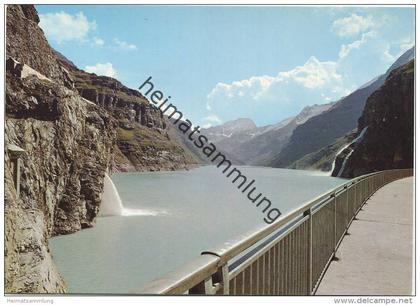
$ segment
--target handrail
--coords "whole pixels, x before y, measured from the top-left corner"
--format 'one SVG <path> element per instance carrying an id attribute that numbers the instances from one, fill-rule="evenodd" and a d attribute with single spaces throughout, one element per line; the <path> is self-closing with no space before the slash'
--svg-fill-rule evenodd
<path id="1" fill-rule="evenodd" d="M 327 191 L 313 199 L 309 200 L 301 206 L 289 212 L 278 220 L 270 225 L 258 230 L 253 230 L 239 236 L 232 241 L 225 242 L 223 245 L 213 250 L 202 252 L 202 253 L 212 253 L 220 257 L 224 263 L 234 257 L 263 238 L 277 230 L 302 214 L 306 211 L 314 207 L 325 200 L 329 198 L 334 194 L 339 192 L 347 187 L 368 177 L 377 174 L 375 173 L 370 173 L 352 179 L 343 183 L 340 185 Z"/>
<path id="2" fill-rule="evenodd" d="M 162 278 L 149 283 L 143 287 L 143 292 L 150 294 L 180 294 L 199 283 L 202 279 L 210 276 L 216 272 L 218 267 L 218 258 L 214 256 L 204 256 L 202 255 L 191 261 L 176 271 L 168 273 Z M 191 274 L 190 270 L 195 270 L 195 272 Z"/>
<path id="3" fill-rule="evenodd" d="M 233 277 L 229 274 L 228 265 L 228 261 L 239 255 L 243 252 L 293 221 L 303 216 L 308 215 L 310 220 L 314 207 L 317 211 L 320 207 L 329 203 L 337 197 L 349 190 L 352 186 L 357 187 L 363 181 L 367 181 L 365 188 L 365 193 L 360 193 L 358 198 L 363 202 L 358 203 L 358 208 L 379 188 L 388 182 L 398 179 L 404 177 L 412 175 L 412 169 L 401 169 L 399 170 L 387 170 L 367 174 L 352 179 L 308 201 L 301 206 L 289 212 L 279 220 L 268 226 L 243 234 L 232 240 L 224 243 L 219 247 L 207 251 L 203 251 L 198 258 L 169 273 L 163 277 L 149 283 L 140 290 L 140 294 L 180 294 L 185 292 L 196 293 L 218 293 L 229 294 L 229 281 Z M 380 184 L 375 190 L 372 186 L 369 193 L 367 184 L 376 177 L 382 179 Z M 314 284 L 310 275 L 308 293 L 311 294 Z M 334 238 L 336 238 L 336 227 L 338 225 L 334 222 Z M 389 181 L 385 177 L 388 173 L 392 176 Z M 307 263 L 312 264 L 312 253 L 311 258 Z M 341 238 L 337 243 L 334 247 L 338 247 Z M 336 213 L 336 208 L 334 204 L 334 213 Z M 347 198 L 347 207 L 350 201 Z M 395 173 L 395 178 L 391 175 Z M 352 218 L 347 225 L 349 226 Z M 350 215 L 351 218 L 356 215 Z M 312 232 L 310 237 L 312 241 Z M 313 229 L 309 229 L 311 233 Z"/>

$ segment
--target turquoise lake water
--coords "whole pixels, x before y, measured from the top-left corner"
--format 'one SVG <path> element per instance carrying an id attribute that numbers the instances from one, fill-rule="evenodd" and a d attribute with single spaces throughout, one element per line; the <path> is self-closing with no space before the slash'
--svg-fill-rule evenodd
<path id="1" fill-rule="evenodd" d="M 244 233 L 267 225 L 263 220 L 264 214 L 247 199 L 217 167 L 206 166 L 187 171 L 135 173 L 115 173 L 112 177 L 121 197 L 124 207 L 135 212 L 133 216 L 121 216 L 99 217 L 94 228 L 86 229 L 74 234 L 55 237 L 49 240 L 54 260 L 65 280 L 70 293 L 132 293 L 151 280 L 159 277 L 198 256 L 202 251 L 216 247 L 224 242 Z M 283 214 L 311 199 L 345 182 L 344 179 L 330 177 L 323 173 L 308 171 L 254 167 L 238 167 L 250 180 L 255 178 L 257 190 L 272 201 L 272 207 L 278 208 Z"/>

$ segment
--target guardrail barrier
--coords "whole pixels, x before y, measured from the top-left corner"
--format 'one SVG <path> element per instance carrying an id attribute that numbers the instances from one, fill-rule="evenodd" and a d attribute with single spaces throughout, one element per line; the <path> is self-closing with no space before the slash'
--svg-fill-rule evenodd
<path id="1" fill-rule="evenodd" d="M 290 212 L 274 223 L 261 229 L 241 236 L 235 240 L 227 242 L 218 248 L 202 252 L 200 256 L 175 271 L 149 283 L 136 293 L 143 294 L 213 294 L 236 295 L 310 295 L 315 292 L 323 275 L 334 256 L 351 223 L 362 206 L 370 196 L 387 183 L 413 175 L 413 169 L 400 169 L 377 172 L 354 178 L 306 203 Z"/>

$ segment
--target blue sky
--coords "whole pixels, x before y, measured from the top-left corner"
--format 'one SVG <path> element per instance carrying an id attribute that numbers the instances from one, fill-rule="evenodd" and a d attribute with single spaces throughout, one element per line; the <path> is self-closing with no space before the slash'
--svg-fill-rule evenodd
<path id="1" fill-rule="evenodd" d="M 222 6 L 106 6 L 84 5 L 37 5 L 42 27 L 51 45 L 71 60 L 80 68 L 102 75 L 113 76 L 129 87 L 136 88 L 151 75 L 156 88 L 160 89 L 196 125 L 207 126 L 242 117 L 249 117 L 259 125 L 271 124 L 298 113 L 305 105 L 320 104 L 337 100 L 376 76 L 385 72 L 395 59 L 414 44 L 414 27 L 415 13 L 413 7 L 364 7 Z"/>

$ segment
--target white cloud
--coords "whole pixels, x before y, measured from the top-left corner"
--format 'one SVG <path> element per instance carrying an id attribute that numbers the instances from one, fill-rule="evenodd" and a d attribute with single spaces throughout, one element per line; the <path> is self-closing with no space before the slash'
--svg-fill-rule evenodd
<path id="1" fill-rule="evenodd" d="M 310 57 L 305 63 L 289 70 L 270 75 L 259 75 L 230 82 L 218 82 L 207 95 L 206 107 L 208 115 L 215 115 L 223 121 L 231 120 L 240 117 L 248 117 L 258 122 L 276 122 L 285 117 L 295 115 L 305 106 L 339 100 L 361 85 L 361 80 L 368 80 L 384 72 L 399 55 L 398 53 L 406 50 L 414 44 L 413 38 L 407 36 L 404 40 L 390 41 L 380 27 L 385 22 L 376 16 L 374 21 L 371 16 L 364 17 L 353 14 L 348 17 L 335 20 L 334 29 L 338 35 L 347 36 L 358 35 L 353 38 L 347 38 L 339 50 L 336 61 L 323 61 L 314 56 Z M 361 69 L 367 65 L 371 66 L 369 70 Z"/>
<path id="2" fill-rule="evenodd" d="M 336 70 L 336 63 L 331 61 L 320 62 L 316 57 L 312 56 L 308 60 L 304 65 L 296 67 L 289 71 L 279 72 L 277 76 L 253 76 L 247 79 L 232 82 L 231 84 L 219 83 L 216 85 L 207 97 L 210 101 L 215 98 L 222 96 L 228 100 L 238 98 L 250 98 L 256 101 L 262 100 L 268 96 L 272 87 L 281 85 L 285 86 L 292 82 L 307 89 L 319 89 L 326 86 L 335 85 L 341 85 L 341 77 Z M 207 109 L 211 109 L 211 103 L 207 103 Z"/>
<path id="3" fill-rule="evenodd" d="M 341 59 L 348 56 L 351 51 L 355 49 L 360 49 L 361 46 L 367 42 L 369 38 L 375 37 L 376 33 L 373 31 L 369 31 L 371 32 L 364 33 L 361 38 L 361 39 L 355 41 L 349 44 L 341 46 L 339 54 L 339 58 Z"/>
<path id="4" fill-rule="evenodd" d="M 227 98 L 231 99 L 235 97 L 242 97 L 247 93 L 252 99 L 257 100 L 265 93 L 270 86 L 276 79 L 275 77 L 267 76 L 252 76 L 251 78 L 239 81 L 235 81 L 229 85 L 224 83 L 218 83 L 213 89 L 208 96 L 209 99 L 221 93 L 225 94 Z M 207 109 L 211 109 L 211 105 L 209 103 Z"/>
<path id="5" fill-rule="evenodd" d="M 207 103 L 206 108 L 209 114 L 214 114 L 223 121 L 234 119 L 238 117 L 250 117 L 255 120 L 274 121 L 279 121 L 277 108 L 281 109 L 282 116 L 294 115 L 300 111 L 304 106 L 317 103 L 321 104 L 326 102 L 325 95 L 334 100 L 336 100 L 349 92 L 344 87 L 342 76 L 337 70 L 338 63 L 331 61 L 321 61 L 312 55 L 304 64 L 287 71 L 282 71 L 273 76 L 269 75 L 253 76 L 249 78 L 228 83 L 218 82 L 207 96 Z"/>
<path id="6" fill-rule="evenodd" d="M 117 76 L 116 75 L 116 70 L 113 68 L 112 63 L 107 62 L 109 63 L 97 63 L 96 65 L 92 66 L 86 66 L 84 70 L 90 73 L 94 73 L 98 75 L 113 77 Z"/>
<path id="7" fill-rule="evenodd" d="M 388 43 L 387 45 L 384 49 L 382 57 L 382 59 L 386 62 L 392 63 L 393 62 L 397 59 L 397 56 L 392 55 L 390 51 L 391 47 Z"/>
<path id="8" fill-rule="evenodd" d="M 98 37 L 94 37 L 92 41 L 92 45 L 95 46 L 100 47 L 104 45 L 105 43 L 106 42 L 102 39 Z"/>
<path id="9" fill-rule="evenodd" d="M 113 40 L 117 47 L 124 50 L 137 50 L 137 46 L 133 44 L 128 43 L 120 40 L 116 38 Z"/>
<path id="10" fill-rule="evenodd" d="M 303 66 L 298 66 L 290 71 L 286 72 L 281 72 L 278 76 L 280 80 L 286 80 L 289 78 L 293 79 L 295 82 L 300 83 L 305 87 L 311 89 L 319 88 L 323 87 L 328 84 L 341 82 L 341 76 L 336 71 L 336 63 L 331 61 L 327 61 L 323 62 L 319 61 L 316 57 L 312 56 Z"/>
<path id="11" fill-rule="evenodd" d="M 353 14 L 348 17 L 338 19 L 333 22 L 332 29 L 334 32 L 340 36 L 352 36 L 356 35 L 373 27 L 374 25 L 373 19 L 370 15 L 365 17 Z"/>
<path id="12" fill-rule="evenodd" d="M 67 41 L 80 41 L 86 39 L 90 31 L 96 28 L 96 21 L 89 21 L 86 16 L 82 12 L 72 15 L 67 13 L 63 11 L 59 11 L 61 12 L 42 14 L 40 16 L 40 26 L 44 31 L 47 37 L 51 38 L 58 43 L 61 43 Z"/>

